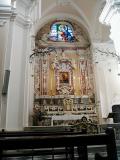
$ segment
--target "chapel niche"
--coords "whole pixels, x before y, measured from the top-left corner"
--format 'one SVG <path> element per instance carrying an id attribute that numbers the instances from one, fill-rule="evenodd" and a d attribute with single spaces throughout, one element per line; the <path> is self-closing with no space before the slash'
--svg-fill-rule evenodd
<path id="1" fill-rule="evenodd" d="M 93 69 L 92 59 L 92 55 L 90 49 L 90 42 L 88 37 L 84 29 L 74 22 L 70 22 L 65 20 L 57 20 L 48 23 L 39 30 L 35 38 L 35 47 L 34 52 L 32 58 L 32 63 L 34 70 L 34 92 L 33 121 L 33 125 L 44 126 L 67 126 L 74 125 L 80 122 L 82 117 L 86 117 L 87 121 L 93 122 L 97 124 L 98 122 L 98 114 L 95 102 L 94 74 Z"/>

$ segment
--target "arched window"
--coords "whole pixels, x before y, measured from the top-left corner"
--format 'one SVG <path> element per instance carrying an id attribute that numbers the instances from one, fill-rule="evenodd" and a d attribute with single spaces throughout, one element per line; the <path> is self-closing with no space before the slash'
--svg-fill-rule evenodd
<path id="1" fill-rule="evenodd" d="M 68 42 L 73 42 L 74 40 L 73 29 L 71 24 L 67 22 L 64 22 L 60 21 L 58 22 L 54 22 L 56 23 L 52 24 L 51 29 L 49 36 L 49 40 L 55 41 Z"/>

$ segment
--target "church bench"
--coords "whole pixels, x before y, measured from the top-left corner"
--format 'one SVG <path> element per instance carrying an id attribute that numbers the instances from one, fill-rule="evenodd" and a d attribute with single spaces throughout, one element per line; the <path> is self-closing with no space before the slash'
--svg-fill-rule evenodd
<path id="1" fill-rule="evenodd" d="M 22 137 L 37 136 L 44 136 L 47 135 L 45 136 L 50 135 L 72 135 L 81 134 L 84 132 L 78 131 L 80 132 L 76 131 L 78 132 L 74 131 L 70 130 L 72 131 L 56 131 L 58 130 L 54 131 L 48 132 L 44 131 L 40 132 L 42 131 L 0 131 L 0 137 Z"/>
<path id="2" fill-rule="evenodd" d="M 66 153 L 68 149 L 72 160 L 74 160 L 74 147 L 77 147 L 78 156 L 79 158 L 78 159 L 80 160 L 82 155 L 82 160 L 86 160 L 88 159 L 87 146 L 102 145 L 106 145 L 107 157 L 103 157 L 98 154 L 95 155 L 95 160 L 105 160 L 103 159 L 110 160 L 117 160 L 117 152 L 116 148 L 114 131 L 112 128 L 108 128 L 107 130 L 106 128 L 106 133 L 98 134 L 78 134 L 80 133 L 72 134 L 61 134 L 61 133 L 54 135 L 56 134 L 51 135 L 53 134 L 43 135 L 45 134 L 39 135 L 19 136 L 1 136 L 0 139 L 0 160 L 2 160 L 3 156 L 4 157 L 10 156 L 5 151 L 17 150 L 24 149 L 30 150 L 29 149 L 33 150 L 27 155 L 33 155 L 33 156 L 42 154 L 41 149 L 45 152 L 47 148 L 62 148 L 62 147 L 66 148 Z M 24 152 L 18 156 L 23 156 L 27 152 Z M 34 149 L 38 149 L 38 152 L 35 152 Z M 81 155 L 81 150 L 84 153 L 82 154 Z M 12 154 L 12 156 L 17 156 L 14 154 Z M 52 152 L 51 150 L 51 154 L 52 156 Z M 67 160 L 67 155 L 66 158 Z"/>
<path id="3" fill-rule="evenodd" d="M 71 135 L 82 134 L 84 133 L 80 131 L 78 132 L 77 130 L 77 132 L 70 129 L 69 130 L 68 129 L 64 130 L 53 130 L 45 131 L 47 130 L 39 131 L 4 131 L 6 130 L 0 131 L 0 137 L 22 137 L 37 136 L 46 136 L 44 135 L 48 136 L 53 135 L 51 136 L 62 135 Z M 65 154 L 67 157 L 69 150 L 66 146 L 66 148 L 62 148 L 58 149 L 50 148 L 48 150 L 48 147 L 45 151 L 45 148 L 43 152 L 43 150 L 35 151 L 37 150 L 28 151 L 24 152 L 24 155 L 22 151 L 17 152 L 13 151 L 15 152 L 6 152 L 8 153 L 3 155 L 6 156 L 10 156 L 8 157 L 14 156 L 18 156 L 22 155 L 26 156 L 39 155 L 50 155 L 51 151 L 53 155 L 61 154 Z"/>
<path id="4" fill-rule="evenodd" d="M 47 132 L 48 131 L 5 131 L 5 130 L 0 132 L 0 137 L 23 137 L 38 136 L 48 136 L 53 135 L 51 136 L 62 135 L 77 135 L 82 134 L 84 133 L 80 131 L 78 132 L 79 131 L 76 132 L 72 130 L 65 130 L 67 131 L 63 130 L 59 131 L 55 130 L 51 130 Z M 52 151 L 53 156 L 54 155 L 63 154 L 65 154 L 67 158 L 69 150 L 69 149 L 66 147 L 58 149 L 53 148 L 49 148 L 48 150 L 48 148 L 43 150 L 39 150 L 25 151 L 23 154 L 23 151 L 15 152 L 16 151 L 11 152 L 7 152 L 7 154 L 4 154 L 4 157 L 20 156 L 22 155 L 26 156 L 39 155 L 50 155 Z"/>

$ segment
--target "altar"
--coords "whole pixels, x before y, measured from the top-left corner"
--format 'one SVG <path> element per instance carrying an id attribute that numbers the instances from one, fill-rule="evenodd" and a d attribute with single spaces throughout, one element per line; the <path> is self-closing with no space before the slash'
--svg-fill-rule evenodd
<path id="1" fill-rule="evenodd" d="M 34 125 L 43 126 L 68 126 L 77 123 L 83 117 L 85 117 L 96 124 L 98 123 L 98 109 L 96 103 L 95 89 L 94 82 L 94 76 L 92 58 L 89 41 L 83 29 L 78 26 L 75 23 L 71 24 L 65 21 L 59 21 L 52 24 L 48 24 L 47 29 L 49 33 L 53 37 L 46 37 L 46 32 L 45 28 L 41 28 L 37 34 L 35 38 L 35 49 L 32 51 L 34 52 L 31 56 L 31 61 L 33 66 L 34 88 L 34 96 L 33 111 L 32 118 L 33 116 Z M 63 29 L 68 28 L 72 35 L 76 33 L 71 40 L 67 36 L 67 39 L 63 39 L 58 31 L 61 27 Z M 53 33 L 57 33 L 58 36 L 56 38 Z M 79 38 L 76 36 L 81 33 Z M 58 26 L 58 30 L 56 30 L 56 26 Z"/>
<path id="2" fill-rule="evenodd" d="M 85 120 L 89 119 L 89 116 L 87 115 L 75 115 L 68 114 L 64 115 L 56 115 L 52 116 L 51 122 L 51 126 L 60 125 L 64 126 L 62 125 L 66 126 L 64 125 L 73 125 L 77 123 L 77 122 L 81 122 L 79 121 L 84 117 L 87 119 Z"/>
<path id="3" fill-rule="evenodd" d="M 87 120 L 96 124 L 98 123 L 96 106 L 95 105 L 93 98 L 92 96 L 91 98 L 86 96 L 83 97 L 71 95 L 69 96 L 58 95 L 60 96 L 42 96 L 38 99 L 36 99 L 34 109 L 34 113 L 35 119 L 37 116 L 37 123 L 34 125 L 45 126 L 65 126 L 74 125 L 77 123 L 79 123 L 82 117 L 86 117 Z"/>

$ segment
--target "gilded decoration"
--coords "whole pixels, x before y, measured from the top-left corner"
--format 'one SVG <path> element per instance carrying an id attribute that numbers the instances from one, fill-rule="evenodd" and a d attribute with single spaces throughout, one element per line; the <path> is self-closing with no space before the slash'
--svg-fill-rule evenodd
<path id="1" fill-rule="evenodd" d="M 70 95 L 70 94 L 72 95 L 74 93 L 73 88 L 74 90 L 73 85 L 73 67 L 71 61 L 67 59 L 60 59 L 62 60 L 58 60 L 57 63 L 55 60 L 54 69 L 55 74 L 56 86 L 56 94 L 63 95 Z"/>
<path id="2" fill-rule="evenodd" d="M 56 32 L 54 37 L 48 37 L 51 32 L 51 27 L 54 22 L 46 24 L 43 28 L 42 27 L 37 34 L 35 39 L 35 43 L 36 47 L 33 52 L 34 52 L 34 57 L 32 60 L 33 69 L 34 75 L 33 74 L 34 80 L 34 94 L 33 121 L 33 125 L 44 126 L 59 126 L 63 125 L 66 126 L 78 124 L 81 120 L 82 117 L 86 117 L 90 122 L 97 124 L 98 122 L 98 114 L 97 107 L 95 101 L 94 77 L 91 52 L 89 46 L 90 44 L 85 32 L 78 25 L 74 23 L 70 23 L 71 28 L 70 33 L 73 34 L 72 37 L 62 39 L 62 35 L 57 39 L 60 41 L 54 41 L 57 34 Z M 64 29 L 64 26 L 69 25 L 69 23 L 62 23 L 62 29 Z M 52 47 L 53 50 L 49 53 L 49 49 L 47 49 Z M 73 38 L 74 36 L 74 40 L 70 41 L 69 42 L 69 38 Z M 60 22 L 55 23 L 60 26 Z"/>
<path id="3" fill-rule="evenodd" d="M 73 101 L 73 99 L 71 98 L 65 98 L 63 101 L 64 107 L 66 111 L 72 111 Z"/>

